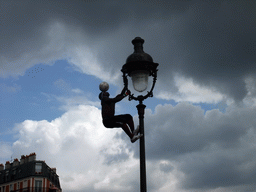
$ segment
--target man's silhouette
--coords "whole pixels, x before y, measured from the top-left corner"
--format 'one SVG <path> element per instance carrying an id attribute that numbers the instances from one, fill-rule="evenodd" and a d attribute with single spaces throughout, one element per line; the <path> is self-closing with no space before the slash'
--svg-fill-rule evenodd
<path id="1" fill-rule="evenodd" d="M 102 115 L 103 123 L 106 128 L 119 128 L 121 127 L 130 138 L 132 143 L 133 143 L 137 140 L 143 135 L 139 134 L 138 136 L 139 129 L 139 125 L 135 131 L 134 128 L 134 123 L 133 118 L 130 114 L 116 115 L 115 114 L 115 103 L 119 102 L 120 101 L 128 95 L 129 95 L 129 91 L 124 88 L 121 93 L 122 94 L 118 94 L 115 98 L 109 98 L 109 93 L 105 91 L 101 92 L 99 95 L 99 99 L 101 100 L 102 110 Z"/>

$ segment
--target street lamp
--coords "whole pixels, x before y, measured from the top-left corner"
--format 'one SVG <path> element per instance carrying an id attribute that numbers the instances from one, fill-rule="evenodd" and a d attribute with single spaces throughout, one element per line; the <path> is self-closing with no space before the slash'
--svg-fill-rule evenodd
<path id="1" fill-rule="evenodd" d="M 146 181 L 146 174 L 145 151 L 145 145 L 144 122 L 144 114 L 146 105 L 143 104 L 143 100 L 147 99 L 149 97 L 153 97 L 153 90 L 156 82 L 157 76 L 157 70 L 158 63 L 154 63 L 152 57 L 148 54 L 143 51 L 143 45 L 144 41 L 141 37 L 137 37 L 131 41 L 134 46 L 134 53 L 129 56 L 126 61 L 121 70 L 123 74 L 124 85 L 128 90 L 128 81 L 127 76 L 130 76 L 132 80 L 134 89 L 139 92 L 142 92 L 146 90 L 148 85 L 148 77 L 151 76 L 153 77 L 153 81 L 151 89 L 147 93 L 146 95 L 140 95 L 136 97 L 130 91 L 129 96 L 129 100 L 134 100 L 139 101 L 139 104 L 136 106 L 138 111 L 139 118 L 140 134 L 143 134 L 143 137 L 140 138 L 140 184 L 141 192 L 147 192 Z"/>

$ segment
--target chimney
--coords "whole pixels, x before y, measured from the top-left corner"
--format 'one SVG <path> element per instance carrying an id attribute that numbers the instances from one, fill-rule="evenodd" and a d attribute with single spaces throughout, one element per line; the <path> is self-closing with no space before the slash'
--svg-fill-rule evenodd
<path id="1" fill-rule="evenodd" d="M 4 165 L 2 164 L 0 164 L 0 171 L 4 170 Z"/>
<path id="2" fill-rule="evenodd" d="M 13 166 L 18 166 L 20 163 L 18 159 L 16 159 L 18 158 L 14 159 Z"/>
<path id="3" fill-rule="evenodd" d="M 56 168 L 51 168 L 54 173 L 56 173 Z"/>
<path id="4" fill-rule="evenodd" d="M 11 166 L 9 161 L 7 161 L 6 160 L 5 169 L 9 169 Z"/>
<path id="5" fill-rule="evenodd" d="M 27 158 L 23 155 L 22 155 L 20 160 L 20 164 L 24 164 L 25 162 L 25 158 Z"/>
<path id="6" fill-rule="evenodd" d="M 29 156 L 27 154 L 25 157 L 25 163 L 28 163 L 29 161 Z"/>
<path id="7" fill-rule="evenodd" d="M 30 153 L 29 158 L 28 156 L 29 160 L 27 161 L 32 162 L 30 161 L 35 161 L 36 159 L 36 154 L 34 153 Z"/>

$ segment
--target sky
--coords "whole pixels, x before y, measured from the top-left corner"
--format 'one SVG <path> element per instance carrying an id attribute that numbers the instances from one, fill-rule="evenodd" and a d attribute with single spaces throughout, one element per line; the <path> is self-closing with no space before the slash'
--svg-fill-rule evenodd
<path id="1" fill-rule="evenodd" d="M 147 187 L 149 192 L 256 192 L 256 45 L 256 1 L 228 0 L 205 1 L 193 0 L 118 1 L 88 0 L 57 0 L 53 1 L 1 0 L 0 5 L 0 155 L 0 164 L 35 152 L 38 160 L 45 160 L 50 167 L 56 167 L 63 192 L 105 192 L 109 191 L 118 192 L 139 191 L 139 141 L 133 144 L 121 129 L 108 129 L 103 126 L 101 116 L 101 106 L 98 98 L 100 82 L 107 81 L 110 86 L 109 92 L 112 97 L 121 92 L 123 85 L 121 69 L 128 56 L 133 53 L 133 46 L 131 42 L 136 36 L 144 39 L 144 51 L 152 56 L 154 62 L 159 63 L 157 80 L 153 98 L 146 99 L 145 124 Z M 130 113 L 138 126 L 137 103 L 126 98 L 116 105 L 116 114 Z"/>

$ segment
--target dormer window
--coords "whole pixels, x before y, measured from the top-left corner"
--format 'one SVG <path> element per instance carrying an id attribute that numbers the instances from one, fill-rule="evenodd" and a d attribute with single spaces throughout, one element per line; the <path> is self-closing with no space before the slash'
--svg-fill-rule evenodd
<path id="1" fill-rule="evenodd" d="M 37 173 L 41 173 L 42 171 L 42 163 L 36 163 L 35 166 L 35 172 Z"/>

